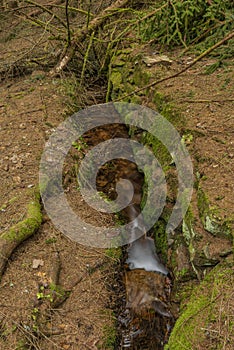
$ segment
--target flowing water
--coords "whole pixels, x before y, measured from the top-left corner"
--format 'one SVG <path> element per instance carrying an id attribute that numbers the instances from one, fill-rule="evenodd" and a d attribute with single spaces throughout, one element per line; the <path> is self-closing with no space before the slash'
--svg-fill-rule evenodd
<path id="1" fill-rule="evenodd" d="M 141 211 L 140 206 L 142 198 L 142 187 L 144 182 L 144 178 L 143 174 L 139 172 L 133 161 L 129 161 L 125 159 L 114 159 L 108 164 L 104 164 L 99 170 L 96 182 L 97 190 L 104 193 L 113 201 L 116 197 L 116 183 L 120 186 L 127 186 L 129 182 L 119 180 L 126 179 L 131 182 L 134 192 L 131 200 L 128 206 L 120 212 L 121 216 L 128 222 L 132 222 L 129 234 L 131 243 L 125 249 L 123 265 L 124 271 L 125 298 L 117 315 L 120 338 L 119 344 L 115 345 L 117 349 L 137 349 L 142 350 L 146 349 L 153 350 L 162 349 L 167 340 L 174 321 L 170 308 L 171 281 L 170 274 L 166 266 L 164 266 L 156 252 L 155 243 L 153 239 L 147 236 L 144 227 L 144 219 L 139 215 Z M 83 139 L 88 146 L 92 147 L 105 141 L 111 139 L 118 138 L 129 139 L 128 128 L 123 124 L 115 123 L 114 110 L 111 116 L 114 124 L 98 127 L 90 131 L 83 135 Z M 124 146 L 122 151 L 123 155 L 127 152 L 131 152 L 134 160 L 133 151 Z"/>

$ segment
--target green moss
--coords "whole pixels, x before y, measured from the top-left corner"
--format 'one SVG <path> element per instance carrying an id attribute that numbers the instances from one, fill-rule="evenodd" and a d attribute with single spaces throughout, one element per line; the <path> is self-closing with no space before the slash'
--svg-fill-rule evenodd
<path id="1" fill-rule="evenodd" d="M 165 264 L 167 262 L 168 250 L 168 237 L 166 231 L 166 227 L 170 214 L 169 209 L 165 208 L 160 218 L 155 224 L 153 228 L 154 235 L 156 248 L 157 253 L 159 254 Z"/>
<path id="2" fill-rule="evenodd" d="M 187 305 L 187 306 L 178 319 L 171 334 L 168 344 L 164 349 L 171 350 L 194 349 L 202 348 L 203 340 L 205 343 L 206 335 L 205 328 L 212 323 L 214 328 L 219 321 L 220 303 L 225 305 L 225 300 L 229 300 L 232 293 L 232 284 L 234 277 L 234 272 L 231 264 L 225 263 L 226 264 L 216 266 L 205 278 L 203 282 L 196 288 L 195 288 Z M 229 311 L 222 307 L 222 312 L 223 322 L 229 319 Z M 221 332 L 216 340 L 219 345 L 225 340 L 221 338 L 227 335 Z M 222 300 L 219 298 L 222 294 Z"/>
<path id="3" fill-rule="evenodd" d="M 113 71 L 112 69 L 111 77 L 111 81 L 113 85 L 114 86 L 116 87 L 114 88 L 119 88 L 122 82 L 122 76 L 121 72 L 117 71 L 119 70 L 114 69 Z"/>
<path id="4" fill-rule="evenodd" d="M 141 104 L 141 97 L 137 95 L 135 95 L 131 97 L 131 103 L 137 104 Z"/>
<path id="5" fill-rule="evenodd" d="M 165 222 L 163 220 L 159 220 L 154 226 L 155 237 L 156 247 L 157 252 L 161 254 L 163 261 L 166 262 L 167 260 L 168 242 L 167 235 L 165 230 L 166 226 Z"/>
<path id="6" fill-rule="evenodd" d="M 133 48 L 126 49 L 120 50 L 112 57 L 111 63 L 109 69 L 109 75 L 108 86 L 107 101 L 111 99 L 112 100 L 118 99 L 125 95 L 131 93 L 138 88 L 148 84 L 150 78 L 150 74 L 147 70 L 143 70 L 140 65 L 136 66 L 135 62 L 137 58 L 133 53 Z M 141 103 L 141 96 L 145 96 L 145 91 L 138 92 L 139 93 L 129 97 L 124 98 L 123 101 L 135 103 Z"/>
<path id="7" fill-rule="evenodd" d="M 198 185 L 197 196 L 197 203 L 200 217 L 203 225 L 205 229 L 206 230 L 215 236 L 227 237 L 231 239 L 233 239 L 231 225 L 232 221 L 231 219 L 227 219 L 223 220 L 219 215 L 219 211 L 217 207 L 211 207 L 207 196 L 203 190 L 200 185 Z"/>
<path id="8" fill-rule="evenodd" d="M 27 213 L 26 218 L 10 228 L 10 229 L 6 231 L 1 235 L 1 239 L 3 239 L 7 241 L 10 241 L 19 243 L 27 238 L 33 234 L 39 227 L 42 221 L 41 205 L 40 204 L 39 195 L 36 191 L 36 193 L 34 193 L 34 199 L 30 201 L 30 202 L 27 207 Z"/>
<path id="9" fill-rule="evenodd" d="M 119 246 L 118 248 L 110 248 L 105 250 L 105 254 L 107 257 L 115 260 L 118 261 L 122 258 L 122 250 Z"/>
<path id="10" fill-rule="evenodd" d="M 129 81 L 134 84 L 137 88 L 143 87 L 149 83 L 149 80 L 151 76 L 150 72 L 149 72 L 145 70 L 141 69 L 142 68 L 138 65 L 134 70 L 132 75 L 129 77 Z"/>
<path id="11" fill-rule="evenodd" d="M 117 334 L 115 326 L 105 325 L 104 328 L 104 335 L 103 344 L 101 348 L 99 349 L 108 350 L 114 350 L 115 348 L 115 346 Z"/>
<path id="12" fill-rule="evenodd" d="M 149 133 L 144 133 L 142 136 L 142 142 L 152 148 L 154 154 L 157 155 L 157 158 L 161 165 L 164 170 L 171 162 L 172 159 L 170 154 L 167 149 L 156 137 Z"/>
<path id="13" fill-rule="evenodd" d="M 181 269 L 182 270 L 176 272 L 176 279 L 181 281 L 186 280 L 188 279 L 188 275 L 189 277 L 191 273 L 190 269 L 186 268 L 185 268 Z"/>
<path id="14" fill-rule="evenodd" d="M 191 206 L 190 206 L 187 211 L 182 223 L 182 233 L 189 251 L 190 257 L 190 261 L 193 262 L 195 254 L 194 241 L 196 234 L 194 230 L 195 224 Z"/>
<path id="15" fill-rule="evenodd" d="M 180 312 L 184 311 L 185 310 L 187 306 L 187 302 L 191 296 L 191 295 L 193 291 L 196 286 L 195 283 L 196 283 L 194 279 L 192 280 L 190 279 L 189 281 L 183 282 L 183 278 L 182 281 L 179 281 L 178 285 L 177 285 L 175 298 L 180 304 Z"/>
<path id="16" fill-rule="evenodd" d="M 157 112 L 159 113 L 171 123 L 178 128 L 183 122 L 181 115 L 177 112 L 172 104 L 168 102 L 162 94 L 156 91 L 151 98 Z M 164 171 L 169 169 L 169 166 L 172 160 L 172 158 L 167 148 L 158 138 L 151 134 L 147 132 L 142 134 L 142 142 L 152 148 L 153 152 L 160 163 Z M 154 125 L 158 121 L 152 120 L 152 129 Z M 166 130 L 163 130 L 162 140 L 166 131 Z"/>
<path id="17" fill-rule="evenodd" d="M 155 106 L 157 111 L 161 114 L 170 122 L 175 126 L 180 127 L 178 126 L 183 126 L 184 128 L 185 120 L 179 112 L 177 107 L 176 109 L 175 106 L 165 98 L 163 94 L 155 90 L 152 100 Z"/>
<path id="18" fill-rule="evenodd" d="M 117 333 L 116 322 L 116 318 L 113 311 L 106 309 L 102 309 L 104 310 L 100 310 L 100 315 L 105 319 L 107 323 L 104 325 L 103 330 L 103 334 L 102 338 L 98 344 L 97 343 L 97 348 L 101 350 L 114 350 L 116 347 Z"/>

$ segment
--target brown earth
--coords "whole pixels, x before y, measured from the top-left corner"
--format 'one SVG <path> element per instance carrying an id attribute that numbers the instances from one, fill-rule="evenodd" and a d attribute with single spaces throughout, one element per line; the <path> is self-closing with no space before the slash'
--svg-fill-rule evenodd
<path id="1" fill-rule="evenodd" d="M 206 58 L 197 64 L 182 75 L 171 81 L 166 82 L 160 85 L 160 89 L 171 102 L 177 107 L 184 117 L 186 121 L 186 131 L 192 138 L 187 137 L 186 143 L 189 151 L 195 160 L 194 164 L 202 179 L 202 187 L 208 195 L 211 204 L 217 206 L 222 217 L 225 218 L 233 218 L 233 192 L 234 188 L 233 177 L 233 159 L 234 155 L 233 132 L 233 122 L 234 118 L 233 111 L 234 102 L 233 69 L 233 60 L 226 60 L 223 67 L 218 68 L 213 74 L 206 74 L 206 69 L 218 60 L 215 58 Z M 182 66 L 189 63 L 195 57 L 187 57 L 180 61 L 177 54 L 172 70 L 176 72 L 180 70 Z"/>
<path id="2" fill-rule="evenodd" d="M 103 250 L 91 249 L 79 245 L 70 241 L 58 231 L 44 214 L 43 224 L 37 234 L 19 247 L 13 255 L 7 265 L 7 269 L 1 281 L 1 326 L 0 349 L 16 349 L 20 343 L 20 339 L 41 348 L 52 349 L 94 349 L 96 345 L 102 341 L 104 323 L 108 329 L 114 323 L 111 308 L 112 293 L 108 289 L 115 288 L 115 271 L 111 266 L 116 263 L 114 258 L 108 258 Z M 1 197 L 1 231 L 5 230 L 23 218 L 28 197 L 27 193 L 29 188 L 36 187 L 38 183 L 38 169 L 40 157 L 45 142 L 53 129 L 52 125 L 56 127 L 64 118 L 63 114 L 65 97 L 59 92 L 60 86 L 59 80 L 52 81 L 46 77 L 39 82 L 33 82 L 30 75 L 13 81 L 4 82 L 1 87 Z M 52 314 L 46 322 L 46 329 L 39 330 L 42 339 L 37 340 L 33 333 L 33 313 L 38 306 L 37 294 L 41 285 L 46 286 L 50 281 L 56 252 L 59 252 L 61 271 L 58 282 L 67 290 L 72 292 L 64 306 L 55 311 L 49 310 Z M 85 208 L 87 216 L 93 225 L 102 225 L 111 220 L 94 213 L 91 209 Z M 41 265 L 34 269 L 32 266 L 35 259 L 42 260 Z M 77 201 L 83 206 L 77 193 Z"/>
<path id="3" fill-rule="evenodd" d="M 112 307 L 115 303 L 115 293 L 111 291 L 117 287 L 119 276 L 115 275 L 118 269 L 113 267 L 118 259 L 107 255 L 105 251 L 81 246 L 71 241 L 60 233 L 52 224 L 44 213 L 43 223 L 35 236 L 29 239 L 18 248 L 8 262 L 4 276 L 1 280 L 0 325 L 0 349 L 18 349 L 27 344 L 30 348 L 41 349 L 93 349 L 105 347 L 104 340 L 112 330 L 114 322 Z M 49 136 L 64 118 L 67 112 L 68 96 L 64 93 L 67 88 L 65 80 L 47 78 L 44 71 L 34 71 L 28 75 L 19 70 L 16 75 L 21 75 L 14 79 L 4 73 L 4 79 L 0 88 L 0 126 L 1 154 L 0 215 L 1 219 L 0 229 L 2 233 L 24 217 L 27 203 L 30 199 L 29 190 L 38 186 L 39 162 L 45 143 Z M 5 43 L 6 33 L 2 31 L 1 46 L 1 63 L 10 65 L 17 55 L 31 48 L 31 41 L 38 36 L 37 28 L 30 31 L 30 40 L 24 37 L 24 31 L 20 30 L 20 37 Z M 48 287 L 52 277 L 56 272 L 59 276 L 59 283 L 65 291 L 69 291 L 69 298 L 64 304 L 52 306 L 48 301 L 47 295 L 51 293 Z M 107 218 L 85 207 L 86 216 L 91 218 L 91 223 L 98 226 L 112 222 L 112 218 Z M 83 205 L 77 193 L 77 201 L 82 211 Z M 36 259 L 40 261 L 39 265 L 33 268 L 33 263 Z M 57 262 L 59 264 L 58 271 L 54 271 Z M 41 299 L 38 293 L 46 294 Z M 93 99 L 99 94 L 93 94 Z"/>

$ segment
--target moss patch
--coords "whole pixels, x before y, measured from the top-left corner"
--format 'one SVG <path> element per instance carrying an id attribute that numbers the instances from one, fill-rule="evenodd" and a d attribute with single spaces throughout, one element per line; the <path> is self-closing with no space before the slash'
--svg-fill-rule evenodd
<path id="1" fill-rule="evenodd" d="M 222 220 L 220 216 L 219 217 L 218 208 L 216 207 L 211 207 L 207 196 L 199 184 L 197 192 L 197 203 L 199 211 L 199 214 L 203 225 L 205 229 L 206 230 L 215 236 L 226 237 L 233 239 L 232 234 L 231 224 L 231 220 L 225 219 L 227 220 Z"/>
<path id="2" fill-rule="evenodd" d="M 168 344 L 164 350 L 200 349 L 214 347 L 209 347 L 213 341 L 211 335 L 215 337 L 214 343 L 216 345 L 215 349 L 220 349 L 225 342 L 225 336 L 232 336 L 233 326 L 233 315 L 230 320 L 230 312 L 229 308 L 230 296 L 233 292 L 234 272 L 232 264 L 226 262 L 225 264 L 216 266 L 205 278 L 203 282 L 196 288 L 194 290 L 186 308 L 179 317 L 171 334 Z M 226 327 L 224 332 L 222 327 Z"/>
<path id="3" fill-rule="evenodd" d="M 27 213 L 25 219 L 13 226 L 8 230 L 1 235 L 0 238 L 11 242 L 15 241 L 15 242 L 19 243 L 30 236 L 31 235 L 38 229 L 42 221 L 41 205 L 40 204 L 39 198 L 40 198 L 38 193 L 33 193 L 33 198 L 29 203 L 27 207 Z"/>
<path id="4" fill-rule="evenodd" d="M 38 192 L 33 191 L 31 195 L 31 200 L 27 207 L 27 213 L 25 218 L 21 221 L 11 227 L 0 235 L 0 279 L 3 272 L 6 264 L 9 258 L 16 247 L 22 242 L 28 238 L 35 233 L 40 226 L 42 221 L 42 216 L 40 202 L 40 197 Z"/>

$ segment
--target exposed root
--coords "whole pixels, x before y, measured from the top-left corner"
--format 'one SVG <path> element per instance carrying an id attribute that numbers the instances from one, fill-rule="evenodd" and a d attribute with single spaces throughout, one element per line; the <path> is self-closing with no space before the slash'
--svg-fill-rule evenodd
<path id="1" fill-rule="evenodd" d="M 30 202 L 27 207 L 27 213 L 25 218 L 21 221 L 11 227 L 6 231 L 1 234 L 0 239 L 0 279 L 3 273 L 7 262 L 15 248 L 25 240 L 31 236 L 37 231 L 40 226 L 42 221 L 42 217 L 40 201 L 40 197 L 38 193 L 33 192 L 32 200 Z"/>

